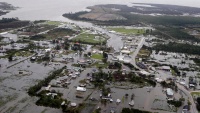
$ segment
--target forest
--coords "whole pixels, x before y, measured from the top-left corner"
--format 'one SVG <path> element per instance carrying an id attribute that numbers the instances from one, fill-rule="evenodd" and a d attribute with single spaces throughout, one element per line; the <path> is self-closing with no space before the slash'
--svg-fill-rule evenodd
<path id="1" fill-rule="evenodd" d="M 180 53 L 185 53 L 189 54 L 200 55 L 200 46 L 192 45 L 188 44 L 184 44 L 173 42 L 171 42 L 167 44 L 159 44 L 151 48 L 154 50 L 159 51 L 177 52 Z"/>

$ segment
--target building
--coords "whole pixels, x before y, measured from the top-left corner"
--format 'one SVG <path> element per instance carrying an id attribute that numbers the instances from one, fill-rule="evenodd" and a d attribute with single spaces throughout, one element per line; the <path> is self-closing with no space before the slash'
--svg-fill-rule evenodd
<path id="1" fill-rule="evenodd" d="M 139 74 L 147 76 L 151 75 L 150 74 L 149 72 L 143 70 L 139 72 Z"/>
<path id="2" fill-rule="evenodd" d="M 76 91 L 77 90 L 78 91 L 85 92 L 86 90 L 86 88 L 82 87 L 77 87 Z"/>
<path id="3" fill-rule="evenodd" d="M 143 69 L 147 69 L 146 64 L 145 66 L 142 62 L 138 62 L 136 65 L 141 68 Z"/>
<path id="4" fill-rule="evenodd" d="M 172 98 L 174 94 L 173 90 L 171 88 L 167 88 L 166 93 L 166 95 L 170 98 Z"/>
<path id="5" fill-rule="evenodd" d="M 121 53 L 124 54 L 129 54 L 132 53 L 128 50 L 121 50 Z"/>
<path id="6" fill-rule="evenodd" d="M 159 69 L 166 71 L 169 71 L 170 73 L 171 69 L 170 66 L 163 66 Z"/>

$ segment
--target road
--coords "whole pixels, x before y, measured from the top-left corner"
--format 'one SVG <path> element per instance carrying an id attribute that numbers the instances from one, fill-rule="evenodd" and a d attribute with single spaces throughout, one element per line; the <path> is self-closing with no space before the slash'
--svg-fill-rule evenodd
<path id="1" fill-rule="evenodd" d="M 178 84 L 177 85 L 179 89 L 180 90 L 185 93 L 188 97 L 189 101 L 190 99 L 191 104 L 190 113 L 198 113 L 197 109 L 196 108 L 196 104 L 194 102 L 193 98 L 190 93 L 190 91 L 189 91 L 182 86 L 183 85 Z"/>
<path id="2" fill-rule="evenodd" d="M 145 41 L 145 37 L 142 37 L 139 44 L 138 45 L 136 49 L 132 55 L 130 56 L 132 57 L 131 64 L 136 68 L 140 70 L 144 70 L 142 69 L 136 65 L 136 63 L 135 59 L 138 53 L 142 47 Z"/>

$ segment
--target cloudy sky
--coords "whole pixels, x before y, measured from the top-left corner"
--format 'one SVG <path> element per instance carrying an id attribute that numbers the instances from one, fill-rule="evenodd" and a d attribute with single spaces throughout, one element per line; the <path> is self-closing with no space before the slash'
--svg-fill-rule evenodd
<path id="1" fill-rule="evenodd" d="M 165 4 L 169 4 L 180 5 L 187 6 L 200 7 L 200 0 L 132 0 L 133 2 L 144 3 L 150 3 Z"/>

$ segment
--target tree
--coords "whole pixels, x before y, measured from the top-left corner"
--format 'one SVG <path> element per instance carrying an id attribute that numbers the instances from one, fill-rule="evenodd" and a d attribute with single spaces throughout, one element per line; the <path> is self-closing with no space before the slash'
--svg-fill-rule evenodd
<path id="1" fill-rule="evenodd" d="M 60 50 L 61 49 L 59 45 L 56 45 L 55 49 L 58 50 Z"/>
<path id="2" fill-rule="evenodd" d="M 10 55 L 8 58 L 9 63 L 11 61 L 13 61 L 13 55 Z"/>
<path id="3" fill-rule="evenodd" d="M 108 58 L 108 54 L 104 52 L 103 53 L 103 58 L 107 58 L 106 59 Z"/>
<path id="4" fill-rule="evenodd" d="M 88 52 L 88 56 L 91 56 L 91 52 Z"/>

